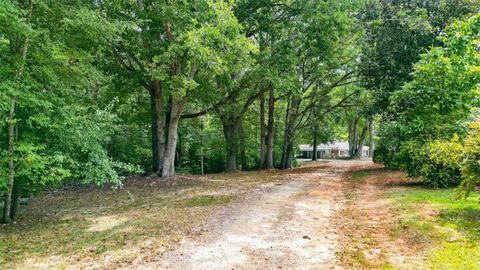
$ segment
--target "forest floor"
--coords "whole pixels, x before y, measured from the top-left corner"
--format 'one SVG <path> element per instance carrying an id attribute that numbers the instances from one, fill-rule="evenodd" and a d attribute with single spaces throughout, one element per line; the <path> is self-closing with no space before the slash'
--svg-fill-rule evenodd
<path id="1" fill-rule="evenodd" d="M 427 188 L 408 178 L 401 172 L 388 170 L 368 161 L 331 161 L 327 162 L 310 162 L 299 168 L 286 171 L 266 171 L 198 176 L 179 176 L 166 180 L 153 177 L 141 177 L 129 179 L 122 189 L 97 188 L 61 190 L 44 194 L 29 205 L 21 207 L 16 225 L 0 227 L 0 269 L 480 269 L 480 210 L 478 193 L 467 200 L 455 201 L 453 189 L 436 190 Z"/>

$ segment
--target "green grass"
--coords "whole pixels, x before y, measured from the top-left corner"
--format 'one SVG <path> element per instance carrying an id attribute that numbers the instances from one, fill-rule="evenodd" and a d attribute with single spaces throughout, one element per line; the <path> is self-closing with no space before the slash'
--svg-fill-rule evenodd
<path id="1" fill-rule="evenodd" d="M 361 170 L 351 173 L 352 180 L 353 179 L 362 179 L 373 174 L 374 170 Z"/>
<path id="2" fill-rule="evenodd" d="M 185 204 L 187 207 L 191 207 L 200 206 L 200 207 L 218 205 L 225 204 L 231 201 L 233 197 L 231 196 L 217 196 L 201 195 L 192 198 L 188 200 L 186 200 Z"/>
<path id="3" fill-rule="evenodd" d="M 364 169 L 352 172 L 350 174 L 352 180 L 365 180 L 365 178 L 366 178 L 373 175 L 378 175 L 384 173 L 389 172 L 382 168 L 382 169 L 375 168 L 373 169 Z"/>
<path id="4" fill-rule="evenodd" d="M 396 203 L 401 219 L 393 229 L 395 234 L 404 236 L 410 245 L 423 245 L 427 247 L 426 260 L 427 267 L 431 269 L 480 269 L 480 196 L 477 192 L 467 199 L 456 200 L 455 189 L 434 189 L 419 187 L 404 190 L 391 192 L 388 196 Z"/>
<path id="5" fill-rule="evenodd" d="M 379 260 L 374 261 L 367 259 L 363 250 L 355 250 L 348 249 L 344 250 L 345 254 L 343 254 L 347 260 L 344 263 L 347 269 L 368 269 L 389 270 L 394 269 L 392 265 L 383 257 Z"/>

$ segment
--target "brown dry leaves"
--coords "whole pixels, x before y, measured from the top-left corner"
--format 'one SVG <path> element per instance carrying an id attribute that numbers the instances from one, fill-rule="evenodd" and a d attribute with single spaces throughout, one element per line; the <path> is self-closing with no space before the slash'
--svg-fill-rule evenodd
<path id="1" fill-rule="evenodd" d="M 392 229 L 399 220 L 397 215 L 395 207 L 389 199 L 385 197 L 385 193 L 390 190 L 399 188 L 410 181 L 402 172 L 387 170 L 373 164 L 370 168 L 359 170 L 352 168 L 353 172 L 347 175 L 342 188 L 346 200 L 344 209 L 338 213 L 338 225 L 342 248 L 339 252 L 339 256 L 342 263 L 347 269 L 382 269 L 400 266 L 405 269 L 421 269 L 421 263 L 416 260 L 418 250 L 409 245 L 405 240 L 392 234 Z"/>
<path id="2" fill-rule="evenodd" d="M 79 269 L 97 269 L 130 268 L 134 265 L 140 266 L 145 262 L 156 259 L 165 252 L 174 248 L 177 243 L 187 235 L 195 233 L 212 213 L 229 202 L 240 198 L 251 189 L 264 183 L 281 181 L 284 177 L 276 171 L 263 171 L 259 172 L 193 176 L 179 176 L 167 179 L 161 179 L 157 177 L 135 177 L 128 180 L 122 189 L 114 190 L 108 187 L 102 188 L 87 188 L 64 190 L 47 193 L 36 199 L 28 206 L 21 206 L 16 226 L 0 226 L 0 266 L 10 269 L 49 269 L 56 268 Z"/>

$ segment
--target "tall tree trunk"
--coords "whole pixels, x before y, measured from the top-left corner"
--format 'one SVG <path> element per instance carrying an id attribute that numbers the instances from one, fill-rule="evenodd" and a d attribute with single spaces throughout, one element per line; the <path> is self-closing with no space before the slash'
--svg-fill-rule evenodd
<path id="1" fill-rule="evenodd" d="M 166 140 L 165 137 L 166 119 L 165 114 L 163 108 L 163 97 L 161 91 L 161 86 L 159 81 L 154 81 L 151 83 L 150 92 L 151 107 L 152 117 L 152 126 L 151 124 L 152 132 L 152 170 L 159 175 L 161 175 L 164 160 L 165 150 L 165 144 Z"/>
<path id="2" fill-rule="evenodd" d="M 287 167 L 287 151 L 289 139 L 289 127 L 290 117 L 291 111 L 290 113 L 291 102 L 292 104 L 291 99 L 288 99 L 287 104 L 285 120 L 284 135 L 282 148 L 282 152 L 280 168 L 282 169 L 286 169 Z"/>
<path id="3" fill-rule="evenodd" d="M 180 168 L 181 168 L 183 161 L 183 147 L 182 143 L 183 143 L 182 139 L 182 135 L 180 132 L 176 132 L 178 133 L 178 140 L 176 148 L 176 156 L 174 164 L 175 164 L 175 167 Z"/>
<path id="4" fill-rule="evenodd" d="M 19 201 L 21 193 L 21 186 L 20 181 L 16 180 L 15 180 L 12 192 L 12 199 L 10 212 L 10 216 L 11 220 L 14 220 L 17 212 Z"/>
<path id="5" fill-rule="evenodd" d="M 151 165 L 151 170 L 158 175 L 161 175 L 165 150 L 165 137 L 166 119 L 164 109 L 163 98 L 160 80 L 153 80 L 148 84 L 147 89 L 150 95 L 151 115 L 151 150 L 152 154 Z M 145 35 L 149 28 L 141 28 L 141 38 L 145 52 L 149 52 L 151 48 L 149 43 Z M 139 12 L 138 16 L 142 16 L 145 9 L 144 0 L 137 0 L 137 5 Z M 150 60 L 146 61 L 150 63 Z"/>
<path id="6" fill-rule="evenodd" d="M 12 97 L 8 119 L 8 150 L 7 154 L 8 164 L 8 179 L 5 200 L 3 217 L 4 223 L 11 223 L 14 216 L 11 215 L 12 205 L 12 200 L 13 190 L 15 179 L 15 137 L 16 121 L 15 117 L 16 105 L 18 93 L 14 93 L 14 96 Z M 21 50 L 20 65 L 19 70 L 15 79 L 15 89 L 17 92 L 20 91 L 21 84 L 22 84 L 26 61 L 30 40 L 28 36 L 26 36 Z M 27 24 L 31 25 L 33 9 L 33 0 L 29 0 L 28 3 L 29 3 L 27 19 Z"/>
<path id="7" fill-rule="evenodd" d="M 237 170 L 236 164 L 237 146 L 237 140 L 238 122 L 236 119 L 228 118 L 229 120 L 224 118 L 223 125 L 224 134 L 226 142 L 227 161 L 226 170 L 228 172 L 233 172 Z"/>
<path id="8" fill-rule="evenodd" d="M 294 129 L 295 123 L 297 119 L 297 114 L 298 108 L 300 104 L 300 98 L 293 97 L 287 105 L 287 109 L 285 126 L 284 135 L 284 139 L 282 152 L 281 169 L 287 169 L 292 168 L 293 151 Z"/>
<path id="9" fill-rule="evenodd" d="M 266 151 L 266 137 L 265 116 L 265 102 L 264 95 L 265 94 L 261 93 L 260 98 L 260 148 L 260 168 L 265 168 L 266 166 L 266 160 L 267 156 Z"/>
<path id="10" fill-rule="evenodd" d="M 365 142 L 368 127 L 368 123 L 365 123 L 365 124 L 362 130 L 357 146 L 356 146 L 354 158 L 360 159 L 361 157 L 362 159 L 363 150 L 363 146 Z"/>
<path id="11" fill-rule="evenodd" d="M 169 104 L 170 105 L 167 116 L 168 122 L 165 152 L 164 157 L 162 172 L 162 177 L 170 177 L 175 175 L 175 162 L 176 146 L 178 138 L 178 126 L 183 108 L 184 102 L 175 98 L 171 97 Z M 170 21 L 166 20 L 164 24 L 165 29 L 166 39 L 169 43 L 174 43 L 172 25 Z M 181 68 L 179 65 L 178 56 L 176 56 L 174 61 L 170 64 L 170 77 L 181 73 Z M 168 6 L 172 4 L 170 0 L 165 0 L 165 5 Z"/>
<path id="12" fill-rule="evenodd" d="M 202 119 L 201 121 L 201 130 L 200 147 L 200 164 L 201 174 L 204 175 L 204 151 L 203 146 L 204 142 L 204 138 L 203 134 L 204 130 L 204 124 Z"/>
<path id="13" fill-rule="evenodd" d="M 372 117 L 369 122 L 369 157 L 372 158 L 374 157 L 375 146 L 374 137 L 375 133 L 374 126 L 374 122 L 373 117 Z"/>
<path id="14" fill-rule="evenodd" d="M 264 169 L 273 169 L 274 167 L 273 159 L 273 155 L 274 133 L 275 135 L 274 119 L 275 101 L 274 90 L 272 86 L 269 91 L 268 114 L 267 136 L 266 137 L 266 156 Z"/>
<path id="15" fill-rule="evenodd" d="M 281 169 L 289 169 L 293 167 L 293 143 L 289 142 L 286 142 L 284 146 L 284 150 L 282 152 L 282 160 Z"/>
<path id="16" fill-rule="evenodd" d="M 352 140 L 352 121 L 348 121 L 348 143 L 349 149 L 348 147 L 349 152 L 349 156 L 351 157 L 353 153 L 353 144 L 354 144 Z"/>
<path id="17" fill-rule="evenodd" d="M 315 126 L 314 130 L 313 139 L 313 146 L 312 161 L 317 161 L 317 129 Z"/>
<path id="18" fill-rule="evenodd" d="M 175 158 L 176 148 L 178 137 L 178 125 L 182 114 L 183 108 L 185 102 L 184 100 L 172 99 L 170 111 L 170 115 L 169 126 L 166 149 L 163 164 L 162 177 L 169 177 L 175 175 Z"/>
<path id="19" fill-rule="evenodd" d="M 245 140 L 246 140 L 245 136 L 246 136 L 243 126 L 243 121 L 241 118 L 238 125 L 239 130 L 238 131 L 239 136 L 240 136 L 239 140 L 240 154 L 240 161 L 242 171 L 247 169 L 246 147 L 246 145 Z"/>
<path id="20" fill-rule="evenodd" d="M 349 156 L 352 158 L 356 156 L 357 152 L 357 128 L 358 122 L 360 117 L 355 116 L 355 117 L 349 124 Z"/>
<path id="21" fill-rule="evenodd" d="M 8 119 L 8 136 L 9 140 L 8 143 L 8 151 L 7 155 L 8 159 L 8 179 L 4 207 L 3 219 L 5 223 L 12 223 L 11 212 L 12 200 L 13 190 L 15 179 L 15 125 L 16 127 L 15 119 L 16 97 L 13 97 L 11 103 L 10 111 Z"/>

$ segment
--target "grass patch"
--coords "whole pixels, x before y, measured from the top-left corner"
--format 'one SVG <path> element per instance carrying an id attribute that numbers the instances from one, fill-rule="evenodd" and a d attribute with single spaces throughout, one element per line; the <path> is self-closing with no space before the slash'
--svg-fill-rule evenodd
<path id="1" fill-rule="evenodd" d="M 431 269 L 445 270 L 458 269 L 467 270 L 480 268 L 480 250 L 478 244 L 471 244 L 463 242 L 449 243 L 444 243 L 437 248 L 436 248 L 429 253 L 427 259 L 429 265 Z"/>
<path id="2" fill-rule="evenodd" d="M 389 193 L 388 197 L 394 201 L 400 217 L 393 230 L 397 236 L 405 238 L 409 244 L 424 247 L 427 251 L 425 258 L 427 266 L 432 269 L 480 269 L 480 196 L 477 192 L 467 199 L 456 200 L 455 189 L 434 189 L 423 187 L 415 187 Z"/>
<path id="3" fill-rule="evenodd" d="M 355 250 L 349 249 L 348 248 L 344 250 L 343 258 L 346 258 L 344 262 L 345 266 L 347 266 L 351 269 L 368 269 L 389 270 L 394 269 L 390 263 L 386 259 L 382 253 L 380 258 L 371 259 L 367 258 L 364 251 L 359 249 Z"/>
<path id="4" fill-rule="evenodd" d="M 359 170 L 351 173 L 351 178 L 354 179 L 361 179 L 367 177 L 371 175 L 376 171 L 374 170 Z"/>
<path id="5" fill-rule="evenodd" d="M 186 201 L 184 205 L 188 207 L 194 207 L 198 206 L 199 207 L 212 206 L 226 204 L 228 203 L 232 200 L 232 196 L 215 196 L 205 195 L 201 195 L 189 199 L 187 200 Z"/>
<path id="6" fill-rule="evenodd" d="M 372 256 L 368 254 L 368 242 L 362 239 L 363 245 L 349 244 L 355 248 L 345 251 L 346 265 L 353 269 L 474 269 L 480 269 L 480 194 L 476 193 L 467 199 L 457 200 L 455 189 L 436 189 L 425 187 L 416 179 L 410 179 L 401 172 L 384 169 L 366 169 L 351 172 L 346 197 L 354 203 L 360 198 L 362 190 L 365 197 L 377 188 L 386 192 L 381 199 L 387 199 L 392 220 L 388 226 L 393 243 L 399 240 L 399 245 L 404 245 L 397 252 L 405 255 L 403 263 L 380 256 L 372 260 Z M 358 219 L 353 222 L 368 227 L 369 221 Z"/>
<path id="7" fill-rule="evenodd" d="M 362 169 L 351 172 L 350 171 L 350 176 L 352 180 L 364 180 L 369 177 L 374 176 L 381 176 L 389 173 L 392 171 L 382 168 L 369 168 L 367 169 Z"/>

